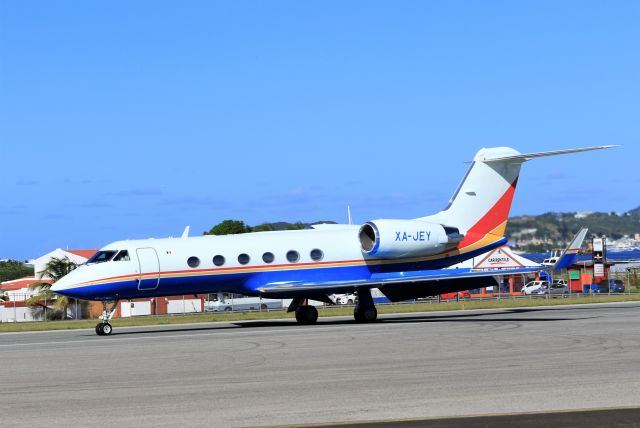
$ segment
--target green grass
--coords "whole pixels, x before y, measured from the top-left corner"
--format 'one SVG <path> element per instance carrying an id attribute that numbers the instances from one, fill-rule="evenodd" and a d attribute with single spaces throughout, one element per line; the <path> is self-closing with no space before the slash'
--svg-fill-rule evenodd
<path id="1" fill-rule="evenodd" d="M 479 309 L 498 309 L 507 308 L 599 303 L 634 301 L 640 301 L 640 294 L 620 295 L 589 297 L 585 297 L 514 299 L 467 300 L 467 301 L 439 303 L 435 302 L 429 303 L 377 305 L 379 314 L 445 311 L 453 311 Z M 189 315 L 157 316 L 151 316 L 115 319 L 111 322 L 114 327 L 162 325 L 214 322 L 224 322 L 294 318 L 294 314 L 283 311 L 270 311 L 268 312 L 224 313 L 209 313 Z M 7 323 L 0 324 L 0 332 L 15 332 L 78 329 L 94 328 L 98 320 L 92 320 Z M 319 309 L 319 317 L 342 316 L 351 316 L 354 308 L 339 306 Z"/>

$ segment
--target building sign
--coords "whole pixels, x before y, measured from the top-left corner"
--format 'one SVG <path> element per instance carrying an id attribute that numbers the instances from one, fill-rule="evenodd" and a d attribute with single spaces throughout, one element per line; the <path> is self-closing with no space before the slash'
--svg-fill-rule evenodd
<path id="1" fill-rule="evenodd" d="M 594 267 L 594 277 L 605 277 L 606 249 L 606 238 L 593 238 L 592 243 L 592 256 Z"/>
<path id="2" fill-rule="evenodd" d="M 604 277 L 605 275 L 604 264 L 600 263 L 595 263 L 594 266 L 594 277 Z"/>
<path id="3" fill-rule="evenodd" d="M 513 268 L 517 268 L 523 266 L 509 251 L 506 247 L 501 247 L 492 251 L 485 257 L 475 264 L 474 268 L 479 269 L 490 269 Z"/>

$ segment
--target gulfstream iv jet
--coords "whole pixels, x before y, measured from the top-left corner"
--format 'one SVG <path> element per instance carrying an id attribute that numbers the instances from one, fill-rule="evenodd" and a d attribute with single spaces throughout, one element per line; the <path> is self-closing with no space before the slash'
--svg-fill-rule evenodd
<path id="1" fill-rule="evenodd" d="M 508 271 L 475 270 L 470 268 L 450 268 L 454 265 L 505 244 L 504 232 L 522 164 L 535 158 L 608 148 L 612 145 L 538 153 L 522 154 L 512 148 L 502 147 L 481 149 L 474 158 L 466 174 L 446 207 L 434 215 L 413 219 L 377 219 L 358 225 L 318 225 L 309 230 L 264 232 L 238 235 L 189 237 L 118 241 L 104 247 L 84 264 L 54 284 L 51 290 L 74 298 L 103 301 L 104 313 L 95 331 L 100 335 L 109 335 L 113 329 L 109 323 L 119 300 L 146 297 L 224 292 L 269 298 L 293 299 L 288 311 L 294 311 L 298 323 L 311 324 L 317 322 L 318 312 L 308 302 L 313 299 L 330 303 L 329 294 L 355 292 L 359 298 L 353 316 L 357 322 L 373 322 L 377 316 L 370 289 L 377 288 L 392 301 L 396 301 L 496 285 L 495 274 L 521 273 L 541 268 L 521 268 Z M 570 264 L 586 233 L 583 229 L 555 266 L 559 268 Z"/>

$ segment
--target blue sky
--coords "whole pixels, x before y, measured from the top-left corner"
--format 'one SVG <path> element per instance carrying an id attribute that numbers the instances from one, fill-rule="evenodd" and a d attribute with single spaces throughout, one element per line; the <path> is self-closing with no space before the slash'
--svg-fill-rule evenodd
<path id="1" fill-rule="evenodd" d="M 640 3 L 635 1 L 429 2 L 318 1 L 186 2 L 135 1 L 88 2 L 8 1 L 0 1 L 0 258 L 32 258 L 57 247 L 97 248 L 117 239 L 177 236 L 188 223 L 198 235 L 227 217 L 255 224 L 267 221 L 346 220 L 346 206 L 350 203 L 356 223 L 379 217 L 408 218 L 429 214 L 443 208 L 467 168 L 465 164 L 480 147 L 510 146 L 524 152 L 622 143 L 623 147 L 608 151 L 537 160 L 524 166 L 511 214 L 537 214 L 549 211 L 625 211 L 638 206 L 640 110 Z"/>

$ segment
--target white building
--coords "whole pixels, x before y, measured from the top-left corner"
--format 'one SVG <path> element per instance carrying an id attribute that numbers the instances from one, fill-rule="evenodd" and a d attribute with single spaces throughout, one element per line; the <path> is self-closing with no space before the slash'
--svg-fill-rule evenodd
<path id="1" fill-rule="evenodd" d="M 62 259 L 66 257 L 72 262 L 78 264 L 83 264 L 98 250 L 64 250 L 59 248 L 37 258 L 30 261 L 30 262 L 34 267 L 35 276 L 39 279 L 39 272 L 43 271 L 47 263 L 53 258 L 57 258 Z"/>
<path id="2" fill-rule="evenodd" d="M 30 290 L 28 287 L 35 283 L 41 282 L 40 280 L 34 277 L 25 277 L 14 280 L 7 281 L 0 283 L 0 290 L 4 295 L 8 297 L 9 301 L 24 301 L 37 294 L 37 290 Z M 44 282 L 49 282 L 51 281 L 45 280 Z"/>

